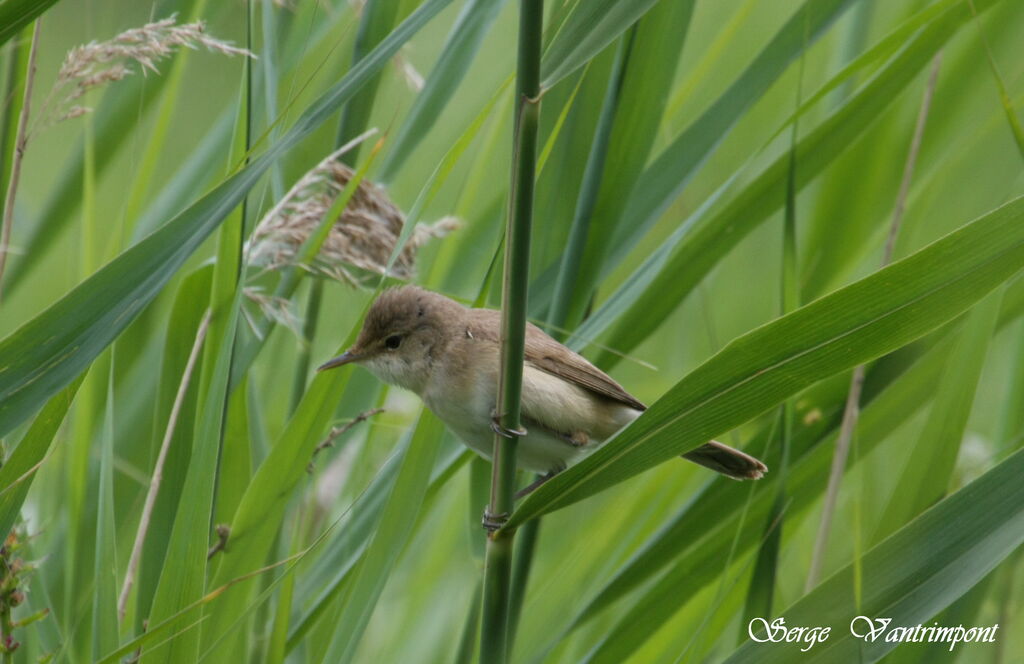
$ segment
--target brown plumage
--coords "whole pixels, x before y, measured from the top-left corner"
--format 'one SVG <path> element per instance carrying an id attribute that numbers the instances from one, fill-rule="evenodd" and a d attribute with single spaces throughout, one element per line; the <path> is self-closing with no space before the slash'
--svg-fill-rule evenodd
<path id="1" fill-rule="evenodd" d="M 348 352 L 321 367 L 328 368 L 351 362 L 360 363 L 384 381 L 417 392 L 431 410 L 468 445 L 488 458 L 493 444 L 492 421 L 499 372 L 500 312 L 487 309 L 470 309 L 442 295 L 411 286 L 387 290 L 372 305 L 356 343 Z M 638 416 L 647 407 L 598 368 L 533 325 L 527 325 L 522 400 L 523 423 L 528 432 L 518 446 L 519 465 L 543 473 L 558 472 L 591 445 L 601 443 Z M 683 456 L 689 460 L 736 479 L 758 479 L 767 468 L 759 460 L 714 440 Z"/>

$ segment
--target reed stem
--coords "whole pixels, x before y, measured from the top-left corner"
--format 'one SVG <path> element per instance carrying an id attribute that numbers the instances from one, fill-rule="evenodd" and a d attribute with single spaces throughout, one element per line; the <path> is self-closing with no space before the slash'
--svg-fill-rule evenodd
<path id="1" fill-rule="evenodd" d="M 816 537 L 809 570 L 804 589 L 808 593 L 818 584 L 824 567 L 824 560 L 841 484 L 851 444 L 859 417 L 861 391 L 865 376 L 865 366 L 859 365 L 854 370 L 849 388 L 838 438 L 835 445 L 819 528 Z M 907 198 L 923 136 L 942 60 L 942 51 L 933 58 L 931 72 L 924 91 L 893 212 L 881 263 L 883 269 L 891 262 L 896 240 L 901 226 Z"/>
<path id="2" fill-rule="evenodd" d="M 10 240 L 13 224 L 14 206 L 20 179 L 21 167 L 28 140 L 28 123 L 30 115 L 30 105 L 36 70 L 36 57 L 39 39 L 40 21 L 36 20 L 33 30 L 29 55 L 26 68 L 23 101 L 19 116 L 17 132 L 15 140 L 9 182 L 5 193 L 2 220 L 0 224 L 0 285 L 2 285 L 2 279 L 10 247 Z M 2 290 L 0 290 L 0 298 L 2 298 Z"/>
<path id="3" fill-rule="evenodd" d="M 501 372 L 499 380 L 497 405 L 498 423 L 506 432 L 520 430 L 521 401 L 529 270 L 529 257 L 536 164 L 540 93 L 540 62 L 543 18 L 543 0 L 522 0 L 520 8 L 516 113 L 513 136 L 513 158 L 504 270 L 501 339 Z M 480 662 L 504 664 L 511 648 L 509 640 L 509 615 L 511 591 L 514 531 L 493 531 L 488 535 L 484 572 Z M 486 520 L 499 524 L 511 512 L 514 500 L 516 472 L 516 439 L 496 434 L 493 458 L 491 492 Z"/>

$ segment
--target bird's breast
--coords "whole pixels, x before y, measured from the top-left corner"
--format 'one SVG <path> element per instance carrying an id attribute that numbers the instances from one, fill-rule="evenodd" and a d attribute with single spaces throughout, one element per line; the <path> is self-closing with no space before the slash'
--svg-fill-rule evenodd
<path id="1" fill-rule="evenodd" d="M 520 467 L 539 472 L 560 470 L 634 418 L 639 413 L 624 405 L 610 402 L 582 388 L 527 364 L 524 368 L 522 402 L 522 412 L 528 435 L 518 440 L 517 460 Z M 487 348 L 481 348 L 481 352 L 474 355 L 463 353 L 461 358 L 470 357 L 474 362 L 444 362 L 435 368 L 428 385 L 422 394 L 425 404 L 467 445 L 486 458 L 491 458 L 495 436 L 490 426 L 497 399 L 498 353 L 486 353 Z M 575 447 L 564 437 L 578 432 L 584 434 L 591 444 L 584 448 Z"/>

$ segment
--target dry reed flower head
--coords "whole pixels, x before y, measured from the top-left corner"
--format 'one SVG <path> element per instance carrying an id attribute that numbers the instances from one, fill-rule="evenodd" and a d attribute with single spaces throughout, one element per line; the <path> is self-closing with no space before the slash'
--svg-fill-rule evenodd
<path id="1" fill-rule="evenodd" d="M 266 318 L 286 327 L 300 340 L 305 339 L 302 330 L 302 320 L 294 310 L 292 301 L 275 295 L 269 294 L 260 286 L 245 286 L 243 290 L 243 295 L 257 306 Z M 258 324 L 243 307 L 241 311 L 254 334 L 262 341 L 263 337 Z"/>
<path id="2" fill-rule="evenodd" d="M 149 71 L 159 73 L 157 65 L 181 48 L 198 50 L 201 46 L 212 52 L 231 56 L 238 55 L 255 58 L 251 52 L 205 34 L 205 23 L 200 21 L 176 26 L 176 14 L 167 18 L 125 31 L 105 42 L 93 41 L 69 50 L 58 73 L 56 83 L 47 98 L 40 117 L 46 125 L 87 114 L 91 109 L 76 103 L 89 91 L 120 80 L 133 73 L 131 63 L 136 63 L 144 75 Z"/>
<path id="3" fill-rule="evenodd" d="M 299 250 L 308 237 L 319 227 L 335 201 L 354 175 L 352 169 L 336 160 L 337 152 L 330 155 L 302 177 L 276 206 L 258 224 L 247 250 L 247 259 L 250 264 L 273 270 L 295 265 L 337 280 L 359 286 L 361 279 L 348 268 L 353 266 L 370 273 L 385 274 L 407 281 L 415 276 L 415 261 L 417 250 L 431 239 L 445 236 L 460 225 L 455 218 L 446 217 L 434 224 L 418 224 L 388 271 L 387 265 L 405 224 L 405 216 L 380 187 L 364 179 L 359 184 L 345 208 L 332 227 L 312 264 L 302 264 L 298 256 Z"/>

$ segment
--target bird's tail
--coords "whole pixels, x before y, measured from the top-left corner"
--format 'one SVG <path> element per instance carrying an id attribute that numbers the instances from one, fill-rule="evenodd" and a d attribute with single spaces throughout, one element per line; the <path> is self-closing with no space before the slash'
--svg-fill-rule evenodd
<path id="1" fill-rule="evenodd" d="M 760 479 L 768 469 L 761 461 L 747 454 L 716 441 L 712 441 L 692 451 L 681 456 L 686 459 L 734 479 L 742 480 L 749 479 Z"/>

